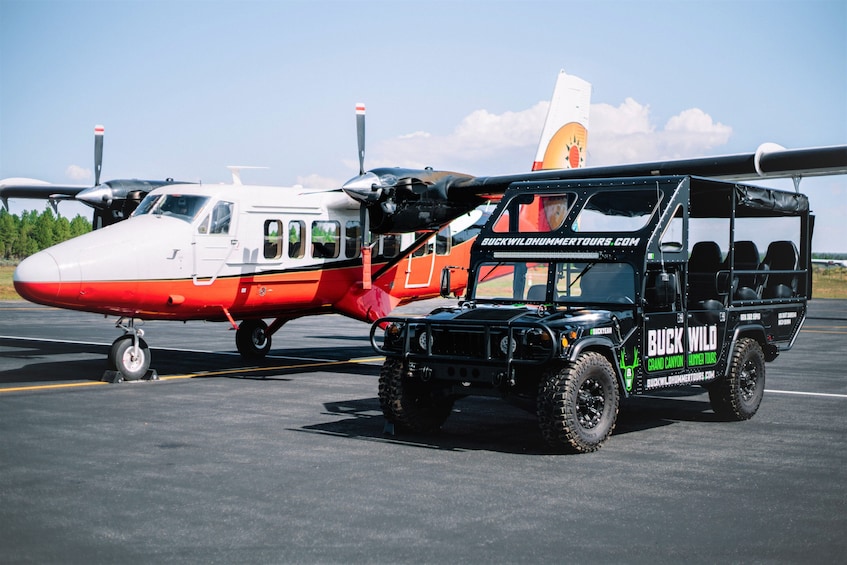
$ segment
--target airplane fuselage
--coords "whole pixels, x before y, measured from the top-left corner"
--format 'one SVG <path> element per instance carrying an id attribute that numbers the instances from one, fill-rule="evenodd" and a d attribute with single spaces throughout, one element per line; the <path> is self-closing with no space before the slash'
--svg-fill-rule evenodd
<path id="1" fill-rule="evenodd" d="M 58 307 L 132 318 L 182 320 L 226 320 L 260 318 L 291 318 L 319 312 L 337 312 L 364 321 L 372 321 L 409 300 L 439 295 L 439 273 L 445 265 L 465 265 L 471 241 L 454 243 L 449 230 L 441 232 L 409 257 L 392 261 L 414 238 L 414 234 L 380 237 L 372 242 L 372 264 L 362 258 L 362 215 L 358 204 L 342 192 L 310 192 L 298 187 L 289 188 L 237 185 L 172 185 L 150 192 L 132 218 L 51 247 L 24 260 L 15 271 L 14 283 L 19 294 L 30 301 Z M 374 277 L 368 281 L 368 266 Z"/>

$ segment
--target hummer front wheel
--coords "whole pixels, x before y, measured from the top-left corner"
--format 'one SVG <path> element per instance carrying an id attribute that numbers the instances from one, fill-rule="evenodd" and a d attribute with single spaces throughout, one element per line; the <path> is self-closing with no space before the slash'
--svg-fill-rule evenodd
<path id="1" fill-rule="evenodd" d="M 575 362 L 545 373 L 540 384 L 537 406 L 539 424 L 543 437 L 551 447 L 577 453 L 596 451 L 609 436 L 614 428 L 618 411 L 619 393 L 614 370 L 607 358 L 596 352 L 583 353 Z"/>
<path id="2" fill-rule="evenodd" d="M 444 395 L 430 382 L 425 382 L 410 375 L 407 364 L 401 360 L 388 358 L 380 371 L 378 395 L 381 408 L 386 419 L 390 422 L 417 432 L 428 433 L 438 430 L 450 415 L 455 399 Z"/>

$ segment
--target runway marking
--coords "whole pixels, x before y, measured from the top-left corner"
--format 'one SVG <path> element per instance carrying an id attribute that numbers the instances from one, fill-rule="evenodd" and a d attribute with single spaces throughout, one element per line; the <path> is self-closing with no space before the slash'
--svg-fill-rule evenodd
<path id="1" fill-rule="evenodd" d="M 765 389 L 765 392 L 770 393 L 792 395 L 809 396 L 818 397 L 841 398 L 847 399 L 847 394 L 829 393 L 804 392 L 802 391 L 792 391 L 769 389 Z"/>
<path id="2" fill-rule="evenodd" d="M 159 381 L 181 380 L 195 378 L 251 373 L 265 371 L 278 371 L 350 364 L 364 364 L 383 361 L 383 357 L 363 358 L 344 360 L 324 360 L 317 362 L 294 365 L 285 365 L 258 367 L 246 367 L 229 369 L 217 371 L 204 371 L 180 375 L 169 375 L 157 377 Z M 104 381 L 85 381 L 80 382 L 44 385 L 32 385 L 4 388 L 0 386 L 0 394 L 6 393 L 45 390 L 85 387 L 112 384 Z M 125 381 L 125 385 L 152 381 L 139 380 L 137 381 Z"/>
<path id="3" fill-rule="evenodd" d="M 99 381 L 88 381 L 84 382 L 80 382 L 44 385 L 34 385 L 4 388 L 0 388 L 0 394 L 15 392 L 43 390 L 84 387 L 91 386 L 107 385 L 111 383 Z"/>
<path id="4" fill-rule="evenodd" d="M 110 347 L 111 343 L 70 340 L 21 336 L 0 335 L 0 339 L 66 344 Z M 154 346 L 150 348 L 159 351 L 181 352 L 234 356 L 239 356 L 239 352 L 225 351 L 218 351 Z M 282 359 L 289 359 L 297 361 L 309 361 L 320 362 L 325 360 L 317 358 L 301 357 L 268 354 L 265 358 Z"/>

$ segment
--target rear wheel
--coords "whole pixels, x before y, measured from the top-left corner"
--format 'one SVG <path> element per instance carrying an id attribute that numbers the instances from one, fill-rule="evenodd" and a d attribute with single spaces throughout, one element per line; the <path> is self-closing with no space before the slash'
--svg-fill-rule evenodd
<path id="1" fill-rule="evenodd" d="M 723 378 L 709 385 L 708 389 L 711 406 L 716 414 L 725 419 L 738 421 L 750 419 L 757 411 L 763 398 L 765 383 L 765 363 L 763 351 L 760 345 L 756 340 L 749 338 L 741 338 L 737 342 L 733 351 L 728 374 Z"/>
<path id="2" fill-rule="evenodd" d="M 556 370 L 547 372 L 540 383 L 537 404 L 537 413 L 540 429 L 545 440 L 551 447 L 579 453 L 596 451 L 609 436 L 614 428 L 618 411 L 619 393 L 614 370 L 607 358 L 597 352 L 588 352 L 579 356 L 576 361 Z"/>
<path id="3" fill-rule="evenodd" d="M 271 336 L 267 333 L 268 327 L 266 323 L 262 320 L 244 320 L 240 324 L 236 333 L 236 345 L 239 352 L 244 359 L 259 359 L 265 357 L 271 348 Z"/>
<path id="4" fill-rule="evenodd" d="M 439 394 L 439 389 L 430 382 L 425 382 L 410 375 L 407 364 L 401 360 L 388 358 L 380 371 L 378 396 L 382 412 L 388 421 L 413 431 L 426 433 L 438 430 L 451 413 L 455 398 Z"/>

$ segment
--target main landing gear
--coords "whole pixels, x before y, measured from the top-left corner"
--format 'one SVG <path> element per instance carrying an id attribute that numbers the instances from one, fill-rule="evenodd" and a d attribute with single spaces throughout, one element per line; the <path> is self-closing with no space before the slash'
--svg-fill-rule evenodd
<path id="1" fill-rule="evenodd" d="M 272 335 L 282 327 L 282 325 L 291 318 L 278 318 L 269 326 L 262 319 L 245 319 L 236 327 L 236 345 L 237 349 L 243 358 L 247 360 L 254 360 L 264 358 L 271 349 L 272 339 Z"/>
<path id="2" fill-rule="evenodd" d="M 140 327 L 136 327 L 136 318 L 120 318 L 115 325 L 125 333 L 113 342 L 108 357 L 108 366 L 101 380 L 114 383 L 126 381 L 151 380 L 158 380 L 158 375 L 155 369 L 150 369 L 151 355 L 150 348 L 143 338 L 144 332 Z M 236 330 L 236 346 L 243 359 L 254 360 L 264 358 L 271 349 L 271 337 L 289 318 L 278 318 L 269 325 L 261 319 L 250 319 L 242 321 L 240 325 L 236 325 L 233 319 L 231 322 Z"/>
<path id="3" fill-rule="evenodd" d="M 149 346 L 143 339 L 144 330 L 135 327 L 135 320 L 131 318 L 120 318 L 115 326 L 121 328 L 125 334 L 113 341 L 108 357 L 108 367 L 101 380 L 114 383 L 125 381 L 150 380 L 157 380 L 158 376 L 155 370 L 149 370 L 151 358 Z"/>

